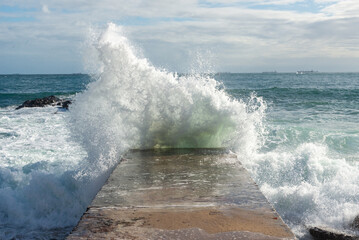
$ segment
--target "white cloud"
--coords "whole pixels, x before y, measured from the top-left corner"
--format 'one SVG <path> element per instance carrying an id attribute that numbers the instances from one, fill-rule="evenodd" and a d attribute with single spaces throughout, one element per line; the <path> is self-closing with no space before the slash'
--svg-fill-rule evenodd
<path id="1" fill-rule="evenodd" d="M 354 17 L 355 18 L 359 18 L 359 1 L 355 0 L 345 0 L 343 1 L 338 1 L 323 9 L 322 11 L 325 13 L 332 15 L 333 17 L 348 18 Z"/>
<path id="2" fill-rule="evenodd" d="M 50 11 L 47 5 L 43 5 L 42 7 L 42 11 L 45 13 L 50 13 Z"/>
<path id="3" fill-rule="evenodd" d="M 240 5 L 241 4 L 248 4 L 267 5 L 285 5 L 292 4 L 300 2 L 305 2 L 305 0 L 206 0 L 208 1 L 203 1 L 204 3 L 211 4 L 227 4 L 231 5 L 236 4 Z"/>
<path id="4" fill-rule="evenodd" d="M 319 4 L 326 3 L 332 3 L 339 2 L 342 0 L 314 0 L 314 2 Z"/>
<path id="5" fill-rule="evenodd" d="M 60 1 L 48 0 L 46 5 L 39 5 L 38 1 L 4 0 L 7 5 L 30 9 L 25 15 L 34 18 L 34 21 L 26 21 L 0 22 L 0 56 L 20 56 L 24 54 L 49 58 L 56 56 L 63 62 L 74 54 L 80 59 L 79 55 L 89 27 L 103 26 L 111 21 L 124 25 L 128 34 L 138 45 L 143 46 L 145 55 L 156 64 L 178 71 L 186 70 L 184 64 L 178 63 L 190 61 L 190 53 L 198 49 L 209 49 L 217 55 L 218 70 L 243 71 L 254 68 L 252 64 L 257 64 L 256 68 L 269 69 L 271 65 L 282 64 L 282 69 L 294 68 L 290 63 L 317 64 L 320 58 L 320 66 L 325 66 L 325 62 L 330 59 L 330 67 L 335 59 L 359 59 L 359 36 L 355 28 L 359 23 L 359 2 L 352 0 L 339 1 L 325 0 L 314 0 L 325 7 L 318 13 L 313 13 L 284 10 L 254 9 L 245 8 L 245 4 L 274 4 L 285 5 L 303 2 L 303 0 L 272 0 L 260 1 L 256 0 L 244 1 L 220 0 L 206 2 L 226 4 L 243 3 L 235 6 L 204 6 L 193 0 L 186 0 L 179 2 L 166 0 L 148 1 L 142 0 L 124 1 L 106 0 L 102 1 L 66 0 Z M 5 13 L 17 18 L 25 13 Z"/>

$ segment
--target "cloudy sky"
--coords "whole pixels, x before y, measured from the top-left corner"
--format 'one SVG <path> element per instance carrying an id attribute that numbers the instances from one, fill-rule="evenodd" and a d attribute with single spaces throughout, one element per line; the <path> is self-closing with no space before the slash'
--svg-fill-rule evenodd
<path id="1" fill-rule="evenodd" d="M 359 72 L 359 0 L 183 0 L 179 1 L 169 0 L 7 0 L 0 0 L 0 73 L 70 73 L 85 72 L 84 66 L 89 29 L 104 29 L 109 21 L 124 26 L 124 31 L 133 44 L 141 49 L 141 54 L 147 58 L 156 66 L 179 72 L 188 72 L 198 56 L 209 62 L 215 71 L 243 72 L 256 72 L 269 71 L 292 72 L 298 70 L 312 70 L 336 72 L 350 71 Z"/>

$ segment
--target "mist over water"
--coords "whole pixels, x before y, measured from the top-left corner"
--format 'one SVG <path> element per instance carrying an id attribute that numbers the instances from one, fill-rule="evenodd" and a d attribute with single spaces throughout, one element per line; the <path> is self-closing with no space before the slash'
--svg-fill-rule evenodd
<path id="1" fill-rule="evenodd" d="M 15 102 L 31 94 L 41 96 L 51 90 L 45 77 L 23 77 L 27 81 L 39 81 L 46 85 L 43 91 L 17 92 L 16 87 L 10 91 L 8 85 L 0 89 L 0 239 L 23 238 L 63 239 L 76 223 L 123 154 L 129 149 L 168 148 L 200 148 L 223 147 L 230 149 L 238 155 L 238 160 L 244 164 L 265 195 L 284 219 L 300 238 L 306 238 L 306 225 L 321 225 L 344 229 L 359 212 L 359 147 L 358 104 L 359 74 L 322 74 L 298 77 L 292 74 L 263 75 L 259 74 L 198 74 L 195 70 L 186 75 L 174 73 L 154 67 L 147 59 L 138 57 L 136 49 L 125 36 L 121 28 L 111 23 L 102 31 L 94 34 L 94 40 L 90 48 L 92 65 L 100 69 L 83 91 L 72 80 L 85 76 L 57 76 L 72 84 L 67 90 L 58 85 L 54 91 L 68 97 L 77 91 L 69 111 L 60 111 L 54 107 L 14 110 Z M 205 72 L 203 64 L 199 63 L 200 72 Z"/>

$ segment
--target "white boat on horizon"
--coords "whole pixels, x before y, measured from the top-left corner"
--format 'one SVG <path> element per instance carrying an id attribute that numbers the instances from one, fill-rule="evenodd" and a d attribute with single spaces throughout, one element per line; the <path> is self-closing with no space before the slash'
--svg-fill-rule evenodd
<path id="1" fill-rule="evenodd" d="M 311 70 L 309 71 L 297 71 L 296 74 L 299 75 L 307 74 L 314 73 L 318 73 L 318 71 Z"/>
<path id="2" fill-rule="evenodd" d="M 265 71 L 261 73 L 263 74 L 276 74 L 277 73 L 276 69 L 275 71 Z"/>

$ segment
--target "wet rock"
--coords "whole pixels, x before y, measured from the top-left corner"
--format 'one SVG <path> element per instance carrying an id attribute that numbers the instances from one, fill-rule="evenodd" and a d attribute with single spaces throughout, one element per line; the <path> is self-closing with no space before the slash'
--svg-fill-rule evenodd
<path id="1" fill-rule="evenodd" d="M 26 107 L 43 107 L 49 105 L 53 105 L 62 100 L 54 96 L 47 96 L 49 97 L 40 98 L 32 100 L 28 100 L 26 101 L 21 105 L 16 108 L 16 110 Z"/>
<path id="2" fill-rule="evenodd" d="M 62 108 L 67 109 L 68 109 L 70 104 L 73 103 L 69 100 L 64 100 L 66 101 L 62 101 L 56 104 Z"/>
<path id="3" fill-rule="evenodd" d="M 332 229 L 313 227 L 309 229 L 310 234 L 315 238 L 313 239 L 322 240 L 329 240 L 333 239 L 338 240 L 359 240 L 359 237 L 357 236 L 352 235 Z"/>
<path id="4" fill-rule="evenodd" d="M 359 230 L 359 215 L 357 216 L 356 216 L 350 226 L 355 230 Z"/>
<path id="5" fill-rule="evenodd" d="M 44 107 L 50 105 L 54 106 L 55 105 L 59 106 L 62 108 L 68 109 L 69 106 L 72 102 L 69 100 L 63 100 L 57 97 L 53 96 L 47 96 L 49 97 L 40 98 L 32 100 L 28 100 L 26 101 L 21 105 L 16 108 L 16 110 L 26 107 Z"/>

